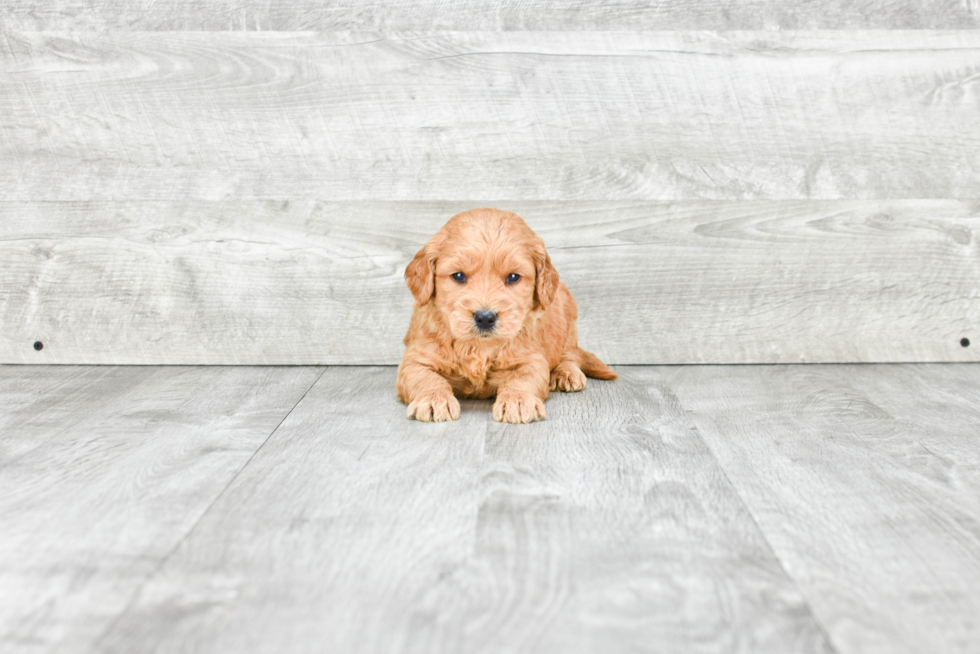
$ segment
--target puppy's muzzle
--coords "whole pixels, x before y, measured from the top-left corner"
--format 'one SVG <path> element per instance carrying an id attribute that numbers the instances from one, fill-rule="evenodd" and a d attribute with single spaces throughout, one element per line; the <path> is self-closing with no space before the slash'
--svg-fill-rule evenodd
<path id="1" fill-rule="evenodd" d="M 473 313 L 473 317 L 474 325 L 481 334 L 488 334 L 495 329 L 497 322 L 497 315 L 495 312 L 487 310 L 478 310 Z"/>

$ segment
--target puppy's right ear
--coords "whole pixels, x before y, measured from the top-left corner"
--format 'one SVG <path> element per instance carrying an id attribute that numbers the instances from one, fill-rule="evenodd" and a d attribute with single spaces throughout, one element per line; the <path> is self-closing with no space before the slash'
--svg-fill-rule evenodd
<path id="1" fill-rule="evenodd" d="M 435 260 L 428 257 L 427 253 L 428 245 L 419 251 L 408 265 L 405 272 L 405 277 L 407 284 L 415 299 L 421 306 L 428 303 L 434 293 Z"/>

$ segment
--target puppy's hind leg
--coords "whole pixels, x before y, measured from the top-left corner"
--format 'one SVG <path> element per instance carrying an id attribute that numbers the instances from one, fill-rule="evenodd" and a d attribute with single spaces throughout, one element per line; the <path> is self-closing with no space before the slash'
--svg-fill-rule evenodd
<path id="1" fill-rule="evenodd" d="M 584 390 L 586 383 L 586 376 L 580 368 L 576 357 L 570 352 L 566 352 L 561 358 L 558 364 L 551 372 L 549 389 L 564 392 L 575 392 Z"/>
<path id="2" fill-rule="evenodd" d="M 593 354 L 577 347 L 567 351 L 563 354 L 558 364 L 551 372 L 550 389 L 567 392 L 582 391 L 586 385 L 586 377 L 591 377 L 608 380 L 617 378 L 617 374 Z"/>

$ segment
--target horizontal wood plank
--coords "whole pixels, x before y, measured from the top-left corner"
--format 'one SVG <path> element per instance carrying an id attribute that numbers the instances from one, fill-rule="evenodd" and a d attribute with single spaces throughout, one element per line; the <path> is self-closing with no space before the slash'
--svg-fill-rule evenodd
<path id="1" fill-rule="evenodd" d="M 314 383 L 321 371 L 314 368 L 229 368 L 0 366 L 0 639 L 0 650 L 6 653 L 89 652 L 138 591 Z"/>
<path id="2" fill-rule="evenodd" d="M 297 364 L 393 364 L 399 362 L 412 305 L 402 272 L 414 253 L 453 213 L 485 203 L 519 212 L 544 239 L 562 277 L 578 300 L 580 343 L 612 363 L 762 363 L 980 360 L 977 346 L 961 347 L 963 337 L 980 345 L 980 203 L 959 201 L 689 202 L 485 202 L 160 202 L 0 203 L 0 361 L 11 363 Z"/>
<path id="3" fill-rule="evenodd" d="M 392 392 L 393 368 L 353 370 L 328 369 L 279 430 L 101 642 L 101 652 L 323 652 L 608 652 L 657 650 L 664 652 L 832 652 L 793 581 L 787 577 L 718 466 L 667 389 L 638 387 L 628 375 L 618 382 L 596 382 L 583 392 L 548 399 L 548 421 L 526 427 L 493 424 L 488 401 L 464 401 L 459 422 L 436 425 L 409 422 Z"/>
<path id="4" fill-rule="evenodd" d="M 0 42 L 0 158 L 7 163 L 0 200 L 293 199 L 320 197 L 335 200 L 449 200 L 487 198 L 518 200 L 980 198 L 980 83 L 980 31 L 811 32 L 454 32 L 438 34 L 153 32 L 65 33 L 6 32 Z"/>
<path id="5" fill-rule="evenodd" d="M 7 0 L 0 28 L 55 30 L 409 30 L 510 30 L 685 29 L 707 30 L 758 29 L 959 29 L 980 27 L 980 12 L 973 0 L 859 0 L 843 3 L 836 0 L 813 2 L 780 2 L 776 0 L 666 0 L 654 3 L 637 0 L 392 0 L 381 2 L 294 0 L 174 0 L 165 3 L 128 0 L 103 0 L 95 4 L 89 0 Z"/>
<path id="6" fill-rule="evenodd" d="M 980 642 L 980 474 L 976 444 L 976 412 L 967 406 L 980 403 L 980 366 L 952 366 L 688 367 L 637 371 L 652 384 L 668 382 L 744 501 L 790 576 L 794 578 L 840 654 L 876 652 L 975 652 Z M 950 403 L 951 394 L 962 396 L 963 402 Z"/>

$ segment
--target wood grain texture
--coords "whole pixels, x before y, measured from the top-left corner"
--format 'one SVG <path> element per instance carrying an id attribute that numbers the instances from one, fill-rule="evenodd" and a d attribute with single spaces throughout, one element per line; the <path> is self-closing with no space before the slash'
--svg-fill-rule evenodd
<path id="1" fill-rule="evenodd" d="M 336 200 L 447 200 L 489 198 L 516 200 L 980 198 L 980 82 L 980 31 L 964 31 L 806 32 L 454 32 L 441 34 L 144 32 L 78 33 L 4 32 L 0 44 L 0 159 L 9 162 L 0 200 L 287 199 L 318 197 Z"/>
<path id="2" fill-rule="evenodd" d="M 454 213 L 483 203 L 517 211 L 543 237 L 561 276 L 578 300 L 580 342 L 610 363 L 757 363 L 909 361 L 978 361 L 980 349 L 959 345 L 964 336 L 980 344 L 980 203 L 959 201 L 525 202 L 309 202 L 176 202 L 0 203 L 0 361 L 16 363 L 310 364 L 396 364 L 400 359 L 412 301 L 403 279 L 405 265 L 428 238 Z"/>
<path id="3" fill-rule="evenodd" d="M 464 401 L 459 422 L 434 425 L 409 422 L 392 392 L 393 368 L 329 369 L 100 644 L 101 652 L 376 652 L 587 652 L 634 651 L 687 652 L 830 652 L 828 645 L 791 580 L 787 578 L 711 456 L 665 388 L 637 388 L 628 374 L 620 383 L 593 383 L 584 393 L 550 398 L 548 422 L 516 429 L 491 422 L 490 401 Z"/>
<path id="4" fill-rule="evenodd" d="M 444 651 L 565 653 L 570 652 L 829 652 L 833 651 L 794 583 L 789 579 L 668 387 L 640 383 L 631 369 L 620 369 L 621 379 L 613 383 L 591 380 L 583 394 L 552 394 L 547 403 L 548 421 L 523 428 L 493 424 L 487 438 L 476 545 L 469 563 L 424 606 L 451 606 L 466 635 Z"/>
<path id="5" fill-rule="evenodd" d="M 795 579 L 838 652 L 975 652 L 980 644 L 980 477 L 975 436 L 980 366 L 778 367 L 689 367 L 637 372 L 656 385 L 668 381 L 742 498 L 790 576 Z"/>
<path id="6" fill-rule="evenodd" d="M 914 366 L 860 367 L 830 368 L 829 373 L 839 372 L 855 391 L 859 392 L 895 419 L 906 422 L 909 428 L 909 435 L 957 474 L 971 476 L 973 486 L 980 486 L 980 448 L 977 435 L 980 422 L 980 388 L 977 383 L 978 372 L 975 366 L 923 365 Z"/>
<path id="7" fill-rule="evenodd" d="M 819 2 L 780 2 L 773 0 L 670 0 L 653 3 L 636 0 L 504 0 L 388 0 L 381 2 L 334 1 L 326 3 L 309 0 L 175 0 L 168 2 L 135 2 L 131 0 L 54 0 L 7 0 L 0 28 L 12 29 L 163 30 L 473 30 L 497 30 L 698 29 L 702 30 L 763 29 L 865 29 L 980 28 L 980 9 L 974 0 L 823 0 Z"/>
<path id="8" fill-rule="evenodd" d="M 319 369 L 54 367 L 46 366 L 1 366 L 0 375 L 0 649 L 6 653 L 87 652 L 140 588 L 315 381 Z"/>
<path id="9" fill-rule="evenodd" d="M 408 421 L 394 393 L 395 368 L 329 368 L 214 508 L 100 644 L 100 652 L 231 652 L 409 652 L 408 638 L 440 640 L 439 631 L 454 628 L 435 615 L 418 610 L 418 599 L 453 573 L 474 547 L 480 468 L 488 416 L 472 402 L 464 402 L 460 421 L 435 425 Z"/>

